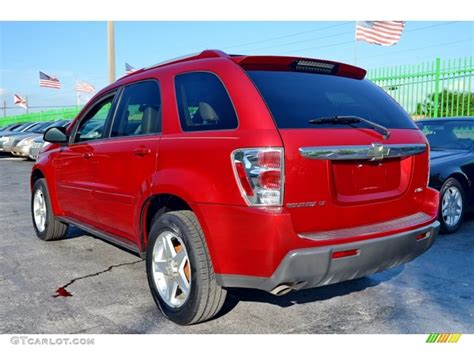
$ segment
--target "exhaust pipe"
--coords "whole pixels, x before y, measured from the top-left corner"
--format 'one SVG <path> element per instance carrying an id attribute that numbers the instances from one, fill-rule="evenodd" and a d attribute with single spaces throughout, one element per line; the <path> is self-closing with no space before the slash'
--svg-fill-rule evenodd
<path id="1" fill-rule="evenodd" d="M 293 290 L 293 285 L 289 284 L 281 284 L 277 286 L 272 290 L 271 289 L 270 293 L 277 296 L 282 296 L 287 294 L 291 291 Z"/>

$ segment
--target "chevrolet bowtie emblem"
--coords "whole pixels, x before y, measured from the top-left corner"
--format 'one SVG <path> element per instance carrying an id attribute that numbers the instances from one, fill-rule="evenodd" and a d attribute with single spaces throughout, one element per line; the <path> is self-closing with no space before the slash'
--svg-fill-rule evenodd
<path id="1" fill-rule="evenodd" d="M 391 148 L 386 147 L 385 148 L 383 144 L 377 143 L 372 143 L 371 147 L 370 147 L 367 155 L 370 160 L 372 161 L 376 161 L 384 159 L 385 156 L 389 155 L 390 149 Z"/>

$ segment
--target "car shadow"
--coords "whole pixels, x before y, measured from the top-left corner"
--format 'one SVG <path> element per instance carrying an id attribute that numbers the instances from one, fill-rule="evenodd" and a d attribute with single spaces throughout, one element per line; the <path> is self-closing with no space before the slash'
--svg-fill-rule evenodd
<path id="1" fill-rule="evenodd" d="M 89 235 L 84 231 L 77 227 L 73 225 L 69 225 L 66 237 L 63 239 L 67 240 L 77 238 L 85 235 Z"/>
<path id="2" fill-rule="evenodd" d="M 105 243 L 110 245 L 121 250 L 138 257 L 142 257 L 139 254 L 122 246 L 107 240 L 99 237 L 81 229 L 78 227 L 74 225 L 70 224 L 68 230 L 67 234 L 64 240 L 69 240 L 81 237 L 89 237 L 94 239 L 102 243 Z"/>
<path id="3" fill-rule="evenodd" d="M 278 306 L 284 308 L 290 307 L 295 305 L 327 300 L 337 297 L 347 295 L 355 292 L 359 292 L 372 287 L 376 286 L 381 283 L 388 281 L 399 274 L 404 270 L 405 266 L 402 265 L 395 268 L 373 275 L 331 285 L 291 292 L 282 296 L 276 296 L 264 291 L 251 289 L 228 289 L 228 294 L 222 310 L 213 318 L 218 318 L 228 313 L 241 302 L 255 302 L 266 303 Z"/>

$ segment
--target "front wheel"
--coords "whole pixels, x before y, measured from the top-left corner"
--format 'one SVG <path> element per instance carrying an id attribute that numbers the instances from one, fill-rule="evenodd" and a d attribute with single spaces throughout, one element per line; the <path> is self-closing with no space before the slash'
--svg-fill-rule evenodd
<path id="1" fill-rule="evenodd" d="M 449 178 L 443 185 L 440 192 L 441 203 L 440 204 L 439 218 L 442 232 L 447 233 L 452 233 L 458 230 L 464 218 L 465 196 L 464 190 L 459 181 L 454 178 Z"/>
<path id="2" fill-rule="evenodd" d="M 195 214 L 191 211 L 184 210 L 170 212 L 163 214 L 154 220 L 150 231 L 146 257 L 147 277 L 151 292 L 156 304 L 169 319 L 178 324 L 184 325 L 193 324 L 205 321 L 215 316 L 222 307 L 226 296 L 226 291 L 217 284 L 204 235 Z"/>
<path id="3" fill-rule="evenodd" d="M 34 229 L 38 237 L 42 240 L 47 241 L 62 239 L 67 233 L 68 225 L 59 221 L 54 215 L 51 206 L 48 188 L 45 179 L 43 178 L 37 180 L 34 184 L 32 192 L 31 205 L 31 211 Z"/>

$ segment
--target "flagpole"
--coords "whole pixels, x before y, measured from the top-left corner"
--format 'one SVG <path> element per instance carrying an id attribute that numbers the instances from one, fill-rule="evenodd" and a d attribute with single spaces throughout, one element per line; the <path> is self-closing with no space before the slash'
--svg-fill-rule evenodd
<path id="1" fill-rule="evenodd" d="M 357 40 L 356 38 L 354 45 L 354 64 L 356 67 L 357 63 Z"/>
<path id="2" fill-rule="evenodd" d="M 25 96 L 26 106 L 26 112 L 28 115 L 29 111 L 28 96 Z"/>
<path id="3" fill-rule="evenodd" d="M 114 30 L 114 26 L 113 21 L 109 21 L 107 22 L 108 44 L 108 59 L 109 79 L 109 83 L 111 83 L 115 82 L 115 51 Z"/>

